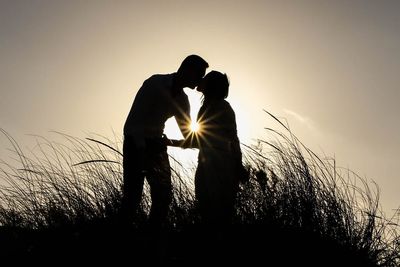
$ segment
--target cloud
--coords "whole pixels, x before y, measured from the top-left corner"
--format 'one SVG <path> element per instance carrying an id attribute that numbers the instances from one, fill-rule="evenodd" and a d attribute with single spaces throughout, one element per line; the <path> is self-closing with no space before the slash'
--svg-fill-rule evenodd
<path id="1" fill-rule="evenodd" d="M 307 127 L 307 128 L 315 133 L 317 133 L 317 129 L 314 122 L 311 118 L 301 115 L 298 113 L 294 111 L 287 109 L 282 110 L 287 114 L 293 117 L 299 122 Z"/>

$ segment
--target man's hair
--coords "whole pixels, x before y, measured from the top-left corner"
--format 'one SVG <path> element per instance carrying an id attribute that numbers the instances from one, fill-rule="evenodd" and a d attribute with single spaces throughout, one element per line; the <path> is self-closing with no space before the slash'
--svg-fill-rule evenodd
<path id="1" fill-rule="evenodd" d="M 179 70 L 183 69 L 194 68 L 205 69 L 209 67 L 209 65 L 202 57 L 193 54 L 186 57 L 182 62 L 179 68 Z"/>

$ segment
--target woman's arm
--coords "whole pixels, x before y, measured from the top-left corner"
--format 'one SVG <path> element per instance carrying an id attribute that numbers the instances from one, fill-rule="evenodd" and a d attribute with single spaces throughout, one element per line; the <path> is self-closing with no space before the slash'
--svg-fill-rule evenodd
<path id="1" fill-rule="evenodd" d="M 179 140 L 173 139 L 169 139 L 169 144 L 168 144 L 169 146 L 178 147 L 182 147 L 184 142 L 184 139 Z"/>
<path id="2" fill-rule="evenodd" d="M 167 146 L 178 147 L 186 149 L 187 148 L 198 148 L 197 142 L 194 142 L 190 139 L 192 138 L 184 139 L 179 139 L 181 140 L 173 139 L 169 139 L 164 135 L 163 137 L 164 141 Z"/>

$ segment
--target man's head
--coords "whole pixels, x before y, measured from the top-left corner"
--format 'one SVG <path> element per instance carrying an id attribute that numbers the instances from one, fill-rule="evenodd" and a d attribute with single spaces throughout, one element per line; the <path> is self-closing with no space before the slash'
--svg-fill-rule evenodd
<path id="1" fill-rule="evenodd" d="M 204 59 L 197 55 L 188 55 L 182 62 L 177 72 L 179 78 L 182 86 L 184 87 L 188 87 L 192 89 L 194 89 L 199 84 L 206 72 L 206 70 L 209 66 L 207 62 Z"/>

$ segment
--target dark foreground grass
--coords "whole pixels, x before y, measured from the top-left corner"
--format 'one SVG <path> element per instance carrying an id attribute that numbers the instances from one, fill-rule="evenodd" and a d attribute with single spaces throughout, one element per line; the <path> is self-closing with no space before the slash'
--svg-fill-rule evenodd
<path id="1" fill-rule="evenodd" d="M 28 157 L 13 138 L 3 131 L 12 145 L 17 164 L 1 162 L 1 177 L 4 183 L 0 192 L 0 251 L 2 259 L 43 263 L 103 263 L 107 261 L 116 264 L 124 262 L 134 266 L 144 263 L 175 264 L 243 264 L 271 266 L 399 266 L 400 256 L 400 242 L 396 218 L 386 218 L 380 208 L 378 187 L 347 169 L 339 169 L 332 160 L 323 160 L 301 143 L 288 128 L 271 114 L 285 130 L 265 129 L 273 134 L 271 140 L 260 140 L 257 146 L 242 145 L 250 180 L 242 185 L 238 197 L 236 213 L 233 225 L 220 231 L 205 230 L 200 226 L 193 193 L 192 174 L 172 158 L 174 190 L 174 198 L 170 210 L 168 226 L 162 230 L 149 229 L 146 220 L 150 203 L 148 187 L 145 187 L 141 214 L 132 227 L 122 227 L 118 222 L 118 209 L 121 197 L 122 172 L 120 142 L 100 137 L 82 139 L 58 133 L 64 142 L 55 142 L 37 136 L 37 150 Z"/>

